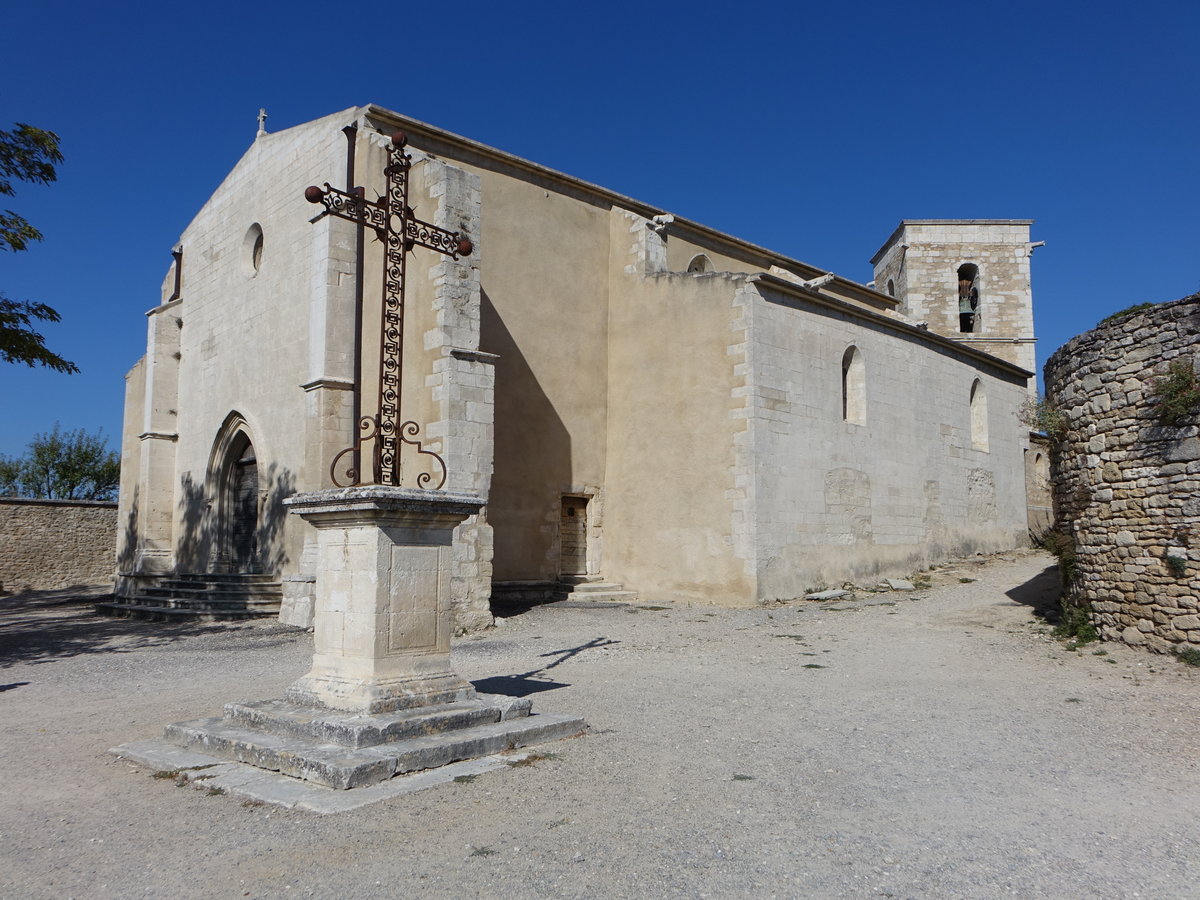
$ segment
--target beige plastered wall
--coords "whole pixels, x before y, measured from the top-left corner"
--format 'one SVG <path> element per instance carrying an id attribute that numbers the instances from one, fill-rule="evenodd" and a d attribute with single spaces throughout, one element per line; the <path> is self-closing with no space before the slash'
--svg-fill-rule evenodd
<path id="1" fill-rule="evenodd" d="M 734 468 L 738 443 L 747 426 L 737 389 L 745 375 L 734 370 L 742 360 L 730 350 L 744 338 L 737 325 L 742 315 L 734 300 L 743 277 L 730 273 L 628 272 L 643 264 L 629 246 L 638 218 L 618 212 L 613 215 L 612 303 L 610 310 L 608 481 L 605 510 L 605 575 L 637 589 L 642 600 L 746 606 L 754 601 L 754 574 L 744 565 L 741 537 L 746 526 L 746 486 L 738 484 Z M 667 258 L 690 259 L 691 247 L 674 257 L 670 236 L 666 237 Z"/>

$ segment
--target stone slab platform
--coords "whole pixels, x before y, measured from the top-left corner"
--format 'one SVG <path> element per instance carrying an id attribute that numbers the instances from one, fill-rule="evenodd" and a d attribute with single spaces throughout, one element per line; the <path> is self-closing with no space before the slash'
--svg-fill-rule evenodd
<path id="1" fill-rule="evenodd" d="M 486 694 L 478 694 L 469 700 L 378 714 L 343 713 L 280 700 L 270 700 L 227 704 L 224 708 L 224 720 L 229 724 L 242 728 L 358 749 L 497 722 L 530 716 L 530 699 Z"/>
<path id="2" fill-rule="evenodd" d="M 156 773 L 165 772 L 200 789 L 229 794 L 250 801 L 303 810 L 323 815 L 348 811 L 396 797 L 456 781 L 466 781 L 484 773 L 506 768 L 538 756 L 534 750 L 522 749 L 451 764 L 435 769 L 398 776 L 377 784 L 351 791 L 343 791 L 303 781 L 241 763 L 226 762 L 215 757 L 181 748 L 161 740 L 126 743 L 109 751 L 115 755 L 146 767 Z"/>
<path id="3" fill-rule="evenodd" d="M 357 748 L 330 742 L 317 742 L 311 738 L 260 731 L 228 718 L 212 718 L 174 724 L 166 728 L 165 738 L 170 743 L 219 760 L 243 763 L 338 790 L 367 787 L 410 772 L 441 767 L 458 761 L 493 755 L 500 752 L 580 734 L 587 726 L 580 717 L 556 714 L 535 714 Z"/>

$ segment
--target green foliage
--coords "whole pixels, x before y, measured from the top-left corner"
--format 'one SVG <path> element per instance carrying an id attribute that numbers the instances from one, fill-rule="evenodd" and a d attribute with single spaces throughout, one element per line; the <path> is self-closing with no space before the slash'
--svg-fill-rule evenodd
<path id="1" fill-rule="evenodd" d="M 1138 312 L 1154 307 L 1157 304 L 1149 302 L 1144 302 L 1132 305 L 1124 309 L 1118 311 L 1100 320 L 1099 325 L 1103 325 L 1126 317 Z"/>
<path id="2" fill-rule="evenodd" d="M 19 122 L 13 132 L 0 130 L 0 195 L 11 196 L 16 192 L 11 179 L 46 184 L 56 180 L 55 164 L 62 161 L 58 135 Z M 16 252 L 26 249 L 29 242 L 41 240 L 42 234 L 25 219 L 10 210 L 4 210 L 0 215 L 0 246 Z"/>
<path id="3" fill-rule="evenodd" d="M 1064 587 L 1068 586 L 1075 578 L 1078 573 L 1077 553 L 1073 536 L 1068 532 L 1058 529 L 1054 529 L 1045 533 L 1040 541 L 1042 547 L 1058 558 L 1060 577 Z"/>
<path id="4" fill-rule="evenodd" d="M 31 367 L 41 365 L 59 372 L 71 374 L 78 372 L 78 366 L 46 348 L 42 335 L 32 328 L 33 320 L 59 322 L 60 316 L 54 309 L 44 304 L 10 300 L 0 293 L 0 359 L 7 363 L 23 363 Z"/>
<path id="5" fill-rule="evenodd" d="M 1019 421 L 1029 429 L 1048 436 L 1053 439 L 1060 439 L 1065 435 L 1067 428 L 1067 422 L 1066 417 L 1062 410 L 1041 395 L 1025 399 L 1021 407 L 1018 416 Z"/>
<path id="6" fill-rule="evenodd" d="M 1185 647 L 1174 650 L 1173 653 L 1180 661 L 1188 665 L 1193 666 L 1200 667 L 1200 648 L 1192 647 Z"/>
<path id="7" fill-rule="evenodd" d="M 1164 561 L 1168 569 L 1172 575 L 1178 578 L 1186 574 L 1188 567 L 1186 558 L 1169 554 L 1164 557 Z"/>
<path id="8" fill-rule="evenodd" d="M 118 454 L 108 449 L 102 430 L 93 435 L 80 429 L 63 433 L 57 423 L 49 434 L 38 434 L 28 443 L 26 455 L 19 457 L 0 456 L 0 496 L 13 496 L 48 499 L 105 500 L 115 499 L 119 484 L 120 467 Z"/>
<path id="9" fill-rule="evenodd" d="M 1099 635 L 1090 619 L 1090 611 L 1086 608 L 1063 601 L 1062 606 L 1062 619 L 1054 629 L 1053 634 L 1059 638 L 1072 638 L 1072 642 L 1067 649 L 1073 649 L 1077 646 L 1099 640 Z"/>
<path id="10" fill-rule="evenodd" d="M 1166 374 L 1154 382 L 1151 388 L 1151 395 L 1160 420 L 1164 425 L 1181 425 L 1195 410 L 1200 403 L 1200 379 L 1196 374 L 1190 359 L 1174 359 L 1168 365 Z"/>
<path id="11" fill-rule="evenodd" d="M 62 373 L 75 373 L 79 370 L 74 364 L 46 348 L 43 336 L 32 327 L 35 321 L 58 322 L 60 317 L 54 309 L 42 303 L 11 300 L 0 292 L 0 360 L 9 363 L 23 363 L 32 367 L 40 365 Z M 0 131 L 0 196 L 15 195 L 13 180 L 47 184 L 57 179 L 55 164 L 62 162 L 58 135 L 19 122 L 14 131 Z M 11 210 L 1 210 L 0 215 L 0 248 L 15 252 L 25 250 L 31 242 L 43 240 L 41 232 L 25 219 Z"/>

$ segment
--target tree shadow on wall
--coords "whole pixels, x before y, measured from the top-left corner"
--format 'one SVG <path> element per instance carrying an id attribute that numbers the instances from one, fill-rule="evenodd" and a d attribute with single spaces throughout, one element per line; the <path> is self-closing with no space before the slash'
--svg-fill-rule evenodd
<path id="1" fill-rule="evenodd" d="M 137 550 L 140 514 L 140 488 L 135 487 L 131 497 L 126 517 L 120 533 L 116 550 L 116 564 L 118 573 L 130 573 L 134 571 Z"/>
<path id="2" fill-rule="evenodd" d="M 180 477 L 178 530 L 175 542 L 175 572 L 183 574 L 217 573 L 238 571 L 230 548 L 231 532 L 228 510 L 222 510 L 221 498 L 215 495 L 215 489 L 200 482 L 189 472 Z M 282 502 L 296 492 L 296 477 L 291 470 L 272 462 L 258 476 L 258 519 L 254 534 L 255 543 L 253 571 L 276 576 L 290 560 L 284 544 L 284 535 L 288 512 Z"/>

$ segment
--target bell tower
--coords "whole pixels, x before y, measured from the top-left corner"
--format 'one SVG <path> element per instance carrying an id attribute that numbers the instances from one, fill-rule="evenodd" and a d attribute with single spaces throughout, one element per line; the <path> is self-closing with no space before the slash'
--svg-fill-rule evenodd
<path id="1" fill-rule="evenodd" d="M 1031 220 L 1024 219 L 903 220 L 872 259 L 876 289 L 899 299 L 899 313 L 913 323 L 925 323 L 931 330 L 1008 361 L 1035 372 L 1035 337 L 1033 321 L 1030 260 L 1033 250 L 1044 242 L 1029 242 Z"/>

